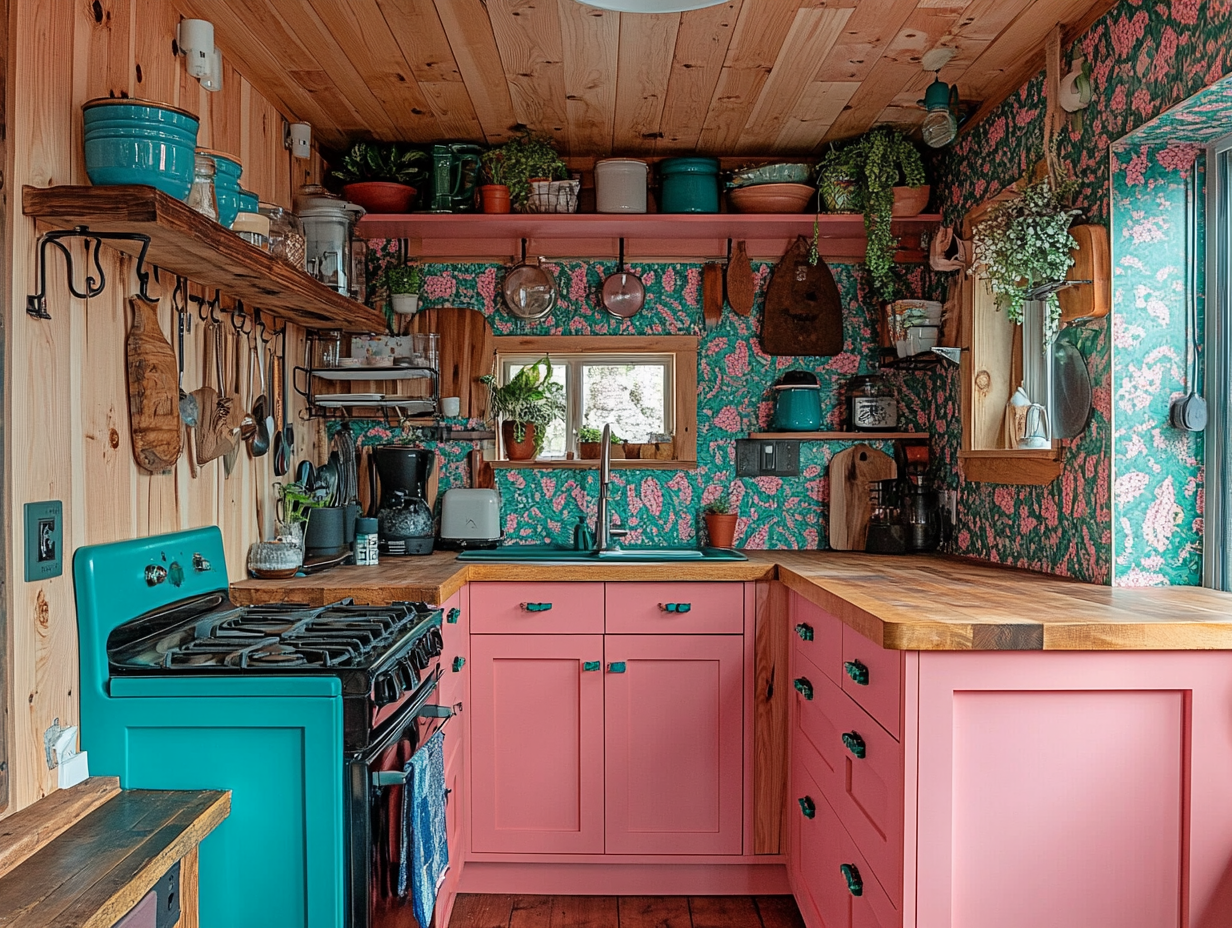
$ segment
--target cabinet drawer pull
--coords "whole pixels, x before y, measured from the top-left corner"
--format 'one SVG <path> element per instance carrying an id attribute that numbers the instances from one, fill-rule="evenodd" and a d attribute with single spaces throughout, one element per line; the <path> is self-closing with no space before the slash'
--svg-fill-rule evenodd
<path id="1" fill-rule="evenodd" d="M 801 811 L 805 818 L 812 819 L 816 816 L 816 809 L 815 804 L 810 797 L 806 796 L 798 799 Z"/>
<path id="2" fill-rule="evenodd" d="M 456 656 L 453 661 L 452 666 L 452 671 L 456 673 L 460 671 L 465 665 L 466 661 L 464 657 L 460 656 Z"/>
<path id="3" fill-rule="evenodd" d="M 844 669 L 849 678 L 857 684 L 865 686 L 869 685 L 869 671 L 868 667 L 858 660 L 853 660 L 844 662 Z"/>
<path id="4" fill-rule="evenodd" d="M 814 641 L 814 630 L 812 626 L 806 623 L 800 623 L 795 626 L 795 632 L 802 641 Z"/>
<path id="5" fill-rule="evenodd" d="M 853 731 L 843 733 L 841 737 L 845 746 L 853 756 L 859 759 L 864 759 L 866 755 L 866 748 L 865 743 L 858 733 Z"/>
<path id="6" fill-rule="evenodd" d="M 840 870 L 846 881 L 848 890 L 851 895 L 857 897 L 862 896 L 863 886 L 861 877 L 857 867 L 853 864 L 847 864 L 845 863 L 840 865 Z"/>
<path id="7" fill-rule="evenodd" d="M 623 662 L 615 662 L 609 663 L 608 668 L 609 672 L 614 673 L 626 673 L 626 663 L 622 661 Z"/>
<path id="8" fill-rule="evenodd" d="M 660 603 L 659 605 L 661 610 L 670 613 L 687 613 L 691 611 L 691 603 Z"/>
<path id="9" fill-rule="evenodd" d="M 811 682 L 806 678 L 801 677 L 793 681 L 794 688 L 807 700 L 813 700 L 813 688 Z"/>
<path id="10" fill-rule="evenodd" d="M 460 616 L 460 609 L 455 607 L 450 609 L 445 620 L 449 624 L 456 624 Z"/>
<path id="11" fill-rule="evenodd" d="M 553 603 L 547 602 L 549 603 L 526 603 L 520 604 L 525 611 L 532 612 L 542 612 L 551 611 Z"/>
<path id="12" fill-rule="evenodd" d="M 601 668 L 601 661 L 587 661 L 583 663 L 583 671 L 588 672 L 599 671 Z"/>

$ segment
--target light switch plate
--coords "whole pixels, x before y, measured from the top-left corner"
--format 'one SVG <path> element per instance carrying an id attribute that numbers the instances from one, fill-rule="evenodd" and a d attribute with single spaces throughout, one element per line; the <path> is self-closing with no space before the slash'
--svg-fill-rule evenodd
<path id="1" fill-rule="evenodd" d="M 765 440 L 743 439 L 736 441 L 737 476 L 777 476 L 782 477 L 799 475 L 799 441 L 791 440 Z"/>
<path id="2" fill-rule="evenodd" d="M 63 573 L 63 505 L 60 500 L 24 504 L 25 532 L 25 581 L 33 582 L 59 576 Z"/>

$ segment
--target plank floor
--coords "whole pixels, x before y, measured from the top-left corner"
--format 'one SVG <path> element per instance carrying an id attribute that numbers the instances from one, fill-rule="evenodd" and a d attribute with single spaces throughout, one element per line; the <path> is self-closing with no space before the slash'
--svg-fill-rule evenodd
<path id="1" fill-rule="evenodd" d="M 448 928 L 803 928 L 804 924 L 791 896 L 711 896 L 707 897 L 561 896 L 462 894 L 457 897 Z"/>

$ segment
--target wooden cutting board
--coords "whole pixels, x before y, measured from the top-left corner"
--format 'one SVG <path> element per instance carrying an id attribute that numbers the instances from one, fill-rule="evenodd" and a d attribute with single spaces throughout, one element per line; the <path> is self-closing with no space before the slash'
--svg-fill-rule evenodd
<path id="1" fill-rule="evenodd" d="M 809 241 L 801 235 L 774 269 L 766 296 L 762 335 L 763 350 L 770 355 L 795 356 L 832 356 L 841 353 L 844 347 L 842 306 L 838 289 L 831 272 L 820 258 L 815 266 L 808 263 Z"/>
<path id="2" fill-rule="evenodd" d="M 749 316 L 752 310 L 755 294 L 755 283 L 750 261 L 747 252 L 745 242 L 741 240 L 734 243 L 728 263 L 726 277 L 727 300 L 735 313 L 744 316 Z"/>
<path id="3" fill-rule="evenodd" d="M 1065 277 L 1070 280 L 1092 280 L 1093 284 L 1083 284 L 1069 287 L 1058 292 L 1061 309 L 1061 324 L 1079 320 L 1101 318 L 1107 315 L 1111 306 L 1110 283 L 1111 274 L 1109 238 L 1107 228 L 1101 225 L 1084 224 L 1071 227 L 1070 232 L 1078 245 L 1071 253 L 1074 263 Z"/>
<path id="4" fill-rule="evenodd" d="M 702 273 L 703 315 L 706 328 L 710 328 L 716 325 L 721 321 L 724 301 L 723 274 L 723 266 L 715 262 L 710 262 L 704 265 Z"/>
<path id="5" fill-rule="evenodd" d="M 896 464 L 890 456 L 862 443 L 833 455 L 830 464 L 829 546 L 835 550 L 865 550 L 871 509 L 869 486 L 872 482 L 896 477 Z"/>
<path id="6" fill-rule="evenodd" d="M 142 469 L 153 474 L 164 473 L 172 468 L 182 452 L 183 434 L 179 412 L 178 370 L 176 356 L 170 344 L 161 332 L 157 315 L 157 304 L 131 298 L 132 321 L 127 340 L 127 368 L 131 437 L 135 459 Z"/>
<path id="7" fill-rule="evenodd" d="M 472 450 L 468 456 L 471 473 L 471 482 L 472 488 L 481 489 L 492 489 L 495 485 L 493 468 L 490 463 L 485 460 L 483 450 Z"/>
<path id="8" fill-rule="evenodd" d="M 411 331 L 417 334 L 437 333 L 440 337 L 440 397 L 460 396 L 460 416 L 464 418 L 484 418 L 487 412 L 488 388 L 478 382 L 478 378 L 492 372 L 494 364 L 495 346 L 493 331 L 485 316 L 477 310 L 452 307 L 425 309 L 414 316 L 411 322 Z"/>

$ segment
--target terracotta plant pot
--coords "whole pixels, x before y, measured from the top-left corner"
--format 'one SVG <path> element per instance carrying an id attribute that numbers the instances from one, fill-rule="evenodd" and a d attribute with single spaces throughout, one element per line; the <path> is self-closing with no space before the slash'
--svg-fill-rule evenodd
<path id="1" fill-rule="evenodd" d="M 623 444 L 624 458 L 633 460 L 641 458 L 642 443 L 635 443 L 625 442 Z"/>
<path id="2" fill-rule="evenodd" d="M 717 548 L 733 548 L 738 516 L 734 513 L 705 513 L 704 517 L 710 546 Z"/>
<path id="3" fill-rule="evenodd" d="M 482 212 L 487 213 L 511 213 L 510 191 L 506 185 L 481 185 L 479 189 L 482 202 Z"/>
<path id="4" fill-rule="evenodd" d="M 524 440 L 520 442 L 515 441 L 515 423 L 506 421 L 502 423 L 502 436 L 506 453 L 507 459 L 513 461 L 519 461 L 532 460 L 535 455 L 535 443 L 536 425 L 529 423 L 525 424 Z"/>
<path id="5" fill-rule="evenodd" d="M 914 187 L 900 186 L 893 187 L 894 201 L 892 209 L 892 217 L 906 218 L 916 216 L 923 212 L 927 205 L 929 200 L 931 188 L 928 184 Z"/>
<path id="6" fill-rule="evenodd" d="M 578 446 L 580 459 L 595 460 L 601 457 L 601 442 L 579 442 Z"/>
<path id="7" fill-rule="evenodd" d="M 343 185 L 342 193 L 346 199 L 362 207 L 370 213 L 385 214 L 410 212 L 417 194 L 417 189 L 403 184 L 387 182 L 370 181 Z"/>

